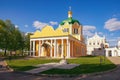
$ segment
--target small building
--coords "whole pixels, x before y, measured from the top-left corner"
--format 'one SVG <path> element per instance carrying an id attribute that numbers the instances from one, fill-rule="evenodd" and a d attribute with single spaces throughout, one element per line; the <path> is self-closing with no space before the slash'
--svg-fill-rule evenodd
<path id="1" fill-rule="evenodd" d="M 105 35 L 104 37 L 100 37 L 96 32 L 95 35 L 93 37 L 89 38 L 87 38 L 87 55 L 102 55 L 106 54 L 104 53 L 106 48 L 110 47 L 108 46 L 110 45 L 106 42 Z"/>
<path id="2" fill-rule="evenodd" d="M 69 58 L 73 57 L 86 56 L 86 46 L 84 38 L 82 31 L 83 31 L 82 28 L 83 28 L 79 21 L 72 18 L 72 12 L 70 9 L 68 12 L 68 17 L 67 19 L 62 21 L 59 25 L 57 29 L 55 29 L 51 26 L 48 26 L 48 25 L 41 29 L 41 30 L 42 31 L 38 30 L 37 31 L 33 33 L 34 34 L 30 36 L 30 56 L 37 57 L 45 57 L 58 58 L 62 58 L 64 57 Z"/>
<path id="3" fill-rule="evenodd" d="M 118 45 L 115 47 L 106 48 L 105 51 L 105 56 L 109 57 L 120 56 L 120 41 L 118 41 Z"/>

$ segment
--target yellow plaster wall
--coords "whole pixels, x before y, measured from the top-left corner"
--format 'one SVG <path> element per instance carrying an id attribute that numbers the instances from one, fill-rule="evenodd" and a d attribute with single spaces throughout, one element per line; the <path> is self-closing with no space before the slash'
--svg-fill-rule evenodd
<path id="1" fill-rule="evenodd" d="M 38 42 L 37 40 L 35 43 L 36 47 L 35 45 L 35 52 L 36 50 L 35 55 L 36 56 L 38 56 L 38 45 L 39 47 Z"/>
<path id="2" fill-rule="evenodd" d="M 52 26 L 46 26 L 40 31 L 36 30 L 38 31 L 34 32 L 34 34 L 29 37 L 31 38 L 35 38 L 42 37 L 46 37 L 59 36 L 64 36 L 69 34 L 66 32 L 64 32 L 59 28 L 55 30 L 54 30 Z"/>

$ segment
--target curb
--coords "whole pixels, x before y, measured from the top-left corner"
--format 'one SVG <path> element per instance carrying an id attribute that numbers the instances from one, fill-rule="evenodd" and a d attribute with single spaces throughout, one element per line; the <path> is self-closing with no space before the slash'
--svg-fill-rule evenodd
<path id="1" fill-rule="evenodd" d="M 113 69 L 107 71 L 99 72 L 92 73 L 84 74 L 46 74 L 34 73 L 30 73 L 19 71 L 14 71 L 13 69 L 11 70 L 15 73 L 19 73 L 23 74 L 32 75 L 44 77 L 81 77 L 81 78 L 93 76 L 102 75 L 106 73 L 112 72 L 117 70 L 120 66 L 118 66 Z M 11 69 L 10 67 L 9 69 Z"/>

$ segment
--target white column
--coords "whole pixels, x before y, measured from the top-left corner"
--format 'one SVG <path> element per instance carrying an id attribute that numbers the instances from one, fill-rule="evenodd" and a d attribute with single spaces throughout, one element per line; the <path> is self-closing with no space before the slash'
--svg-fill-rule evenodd
<path id="1" fill-rule="evenodd" d="M 51 39 L 51 44 L 50 53 L 50 57 L 52 57 L 52 41 Z"/>
<path id="2" fill-rule="evenodd" d="M 29 56 L 33 56 L 31 55 L 32 47 L 32 41 L 30 41 L 30 49 Z"/>
<path id="3" fill-rule="evenodd" d="M 108 57 L 108 50 L 105 50 L 105 56 Z"/>
<path id="4" fill-rule="evenodd" d="M 38 51 L 39 54 L 37 55 L 40 56 L 41 47 L 40 42 L 39 40 Z"/>
<path id="5" fill-rule="evenodd" d="M 73 56 L 73 40 L 72 42 L 72 58 Z"/>
<path id="6" fill-rule="evenodd" d="M 33 56 L 35 56 L 35 41 L 33 41 Z"/>
<path id="7" fill-rule="evenodd" d="M 41 49 L 41 53 L 40 56 L 44 56 L 43 53 L 43 47 L 42 46 L 44 42 L 42 39 Z"/>
<path id="8" fill-rule="evenodd" d="M 61 41 L 61 58 L 63 58 L 63 38 Z"/>
<path id="9" fill-rule="evenodd" d="M 56 57 L 56 38 L 54 41 L 54 57 Z"/>
<path id="10" fill-rule="evenodd" d="M 67 58 L 70 58 L 70 43 L 68 39 L 67 40 Z"/>
<path id="11" fill-rule="evenodd" d="M 69 53 L 68 56 L 70 59 L 70 40 L 68 40 L 68 49 Z"/>
<path id="12" fill-rule="evenodd" d="M 111 53 L 113 57 L 114 55 L 115 57 L 114 51 L 113 49 Z"/>

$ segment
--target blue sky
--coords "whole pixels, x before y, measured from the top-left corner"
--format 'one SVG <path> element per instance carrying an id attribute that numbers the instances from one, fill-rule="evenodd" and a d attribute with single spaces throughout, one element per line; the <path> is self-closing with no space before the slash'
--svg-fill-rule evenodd
<path id="1" fill-rule="evenodd" d="M 0 0 L 0 19 L 7 20 L 5 19 L 10 19 L 21 31 L 26 32 L 33 32 L 37 29 L 41 29 L 44 25 L 48 24 L 53 26 L 55 29 L 61 21 L 67 18 L 67 13 L 69 9 L 69 6 L 72 6 L 73 18 L 79 20 L 82 25 L 83 25 L 84 31 L 84 35 L 90 36 L 94 35 L 95 32 L 98 32 L 99 35 L 105 35 L 107 40 L 110 44 L 111 45 L 116 45 L 118 40 L 120 39 L 120 0 Z"/>

